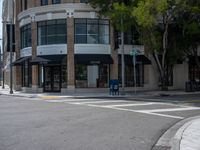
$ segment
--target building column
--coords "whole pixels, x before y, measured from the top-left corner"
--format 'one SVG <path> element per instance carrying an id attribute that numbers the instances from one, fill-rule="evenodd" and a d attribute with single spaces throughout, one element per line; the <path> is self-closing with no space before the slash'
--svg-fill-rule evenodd
<path id="1" fill-rule="evenodd" d="M 114 36 L 114 27 L 113 29 L 112 25 L 110 25 L 110 38 L 111 52 L 111 56 L 113 60 L 113 64 L 111 64 L 110 74 L 110 78 L 113 79 L 118 79 L 118 49 L 114 49 L 115 45 Z"/>
<path id="2" fill-rule="evenodd" d="M 67 76 L 68 90 L 74 90 L 75 88 L 75 71 L 74 54 L 74 19 L 73 17 L 69 17 L 68 19 L 67 17 Z"/>
<path id="3" fill-rule="evenodd" d="M 48 5 L 51 5 L 52 4 L 52 0 L 48 0 Z"/>
<path id="4" fill-rule="evenodd" d="M 14 81 L 13 79 L 14 83 L 13 81 L 14 88 L 16 91 L 20 91 L 22 86 L 22 77 L 21 68 L 23 67 L 19 66 L 14 66 L 13 69 L 13 77 Z M 15 26 L 15 47 L 16 59 L 19 59 L 20 57 L 20 32 L 19 23 L 20 22 L 16 21 Z M 16 12 L 15 17 L 19 14 L 21 10 L 21 6 L 19 1 L 17 1 L 15 7 L 16 5 Z"/>
<path id="5" fill-rule="evenodd" d="M 36 57 L 37 55 L 37 23 L 33 20 L 32 19 L 33 23 L 32 21 L 31 25 L 32 41 L 32 58 Z M 32 68 L 32 90 L 33 92 L 37 92 L 38 90 L 38 65 L 33 65 Z"/>

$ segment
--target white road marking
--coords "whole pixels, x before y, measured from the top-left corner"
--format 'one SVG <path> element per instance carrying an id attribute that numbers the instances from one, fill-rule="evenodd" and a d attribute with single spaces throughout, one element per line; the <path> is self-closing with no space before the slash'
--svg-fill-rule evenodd
<path id="1" fill-rule="evenodd" d="M 159 112 L 166 112 L 179 111 L 193 110 L 200 110 L 200 107 L 186 107 L 184 108 L 174 108 L 162 109 L 158 109 L 144 110 L 140 110 L 140 112 L 145 112 L 146 114 L 146 112 L 150 113 L 154 112 L 152 113 Z"/>
<path id="2" fill-rule="evenodd" d="M 137 104 L 126 104 L 112 105 L 105 105 L 105 107 L 110 107 L 108 108 L 113 107 L 122 107 L 135 106 L 139 106 L 152 105 L 157 103 L 137 103 L 139 104 L 135 103 Z"/>
<path id="3" fill-rule="evenodd" d="M 136 110 L 122 108 L 112 107 L 107 107 L 98 105 L 88 104 L 85 106 L 90 106 L 100 108 L 110 108 L 111 109 L 124 111 L 133 112 L 147 114 L 156 116 L 160 116 L 170 118 L 180 119 L 184 119 L 184 117 L 170 115 L 162 114 L 153 113 L 149 112 L 143 112 Z"/>
<path id="4" fill-rule="evenodd" d="M 97 100 L 99 101 L 94 101 L 80 102 L 73 102 L 70 104 L 97 104 L 106 103 L 113 102 L 111 103 L 124 102 L 129 102 L 131 101 L 119 100 L 111 100 L 103 101 Z"/>
<path id="5" fill-rule="evenodd" d="M 52 102 L 78 102 L 91 101 L 91 102 L 95 100 L 96 99 L 69 99 L 65 100 L 59 99 L 61 100 L 57 99 L 59 100 L 45 100 L 43 101 Z M 99 101 L 99 100 L 98 99 L 98 101 Z"/>

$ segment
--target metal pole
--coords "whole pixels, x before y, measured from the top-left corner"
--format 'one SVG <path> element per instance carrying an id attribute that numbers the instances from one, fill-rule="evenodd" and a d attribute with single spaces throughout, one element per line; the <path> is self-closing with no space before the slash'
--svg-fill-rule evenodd
<path id="1" fill-rule="evenodd" d="M 134 92 L 136 95 L 136 83 L 137 85 L 136 80 L 136 52 L 133 56 L 133 62 L 134 76 Z"/>
<path id="2" fill-rule="evenodd" d="M 5 85 L 4 87 L 5 83 L 4 70 L 4 37 L 2 40 L 2 54 L 3 58 L 2 63 L 3 67 L 2 74 L 2 89 L 6 88 L 5 87 Z M 3 27 L 4 29 L 5 25 L 3 22 Z M 3 32 L 5 31 L 3 30 L 2 30 Z"/>
<path id="3" fill-rule="evenodd" d="M 2 85 L 1 81 L 2 83 L 2 61 L 1 57 L 2 59 L 1 47 L 0 45 L 0 86 Z"/>
<path id="4" fill-rule="evenodd" d="M 12 27 L 12 18 L 10 21 L 10 40 L 9 38 L 10 42 L 10 54 L 9 52 L 10 56 L 10 94 L 13 94 L 13 82 L 12 84 L 13 80 L 12 66 L 12 53 L 13 49 L 12 51 L 13 45 L 12 41 L 13 43 L 12 38 L 13 40 L 12 35 L 13 37 L 12 30 L 13 30 Z"/>
<path id="5" fill-rule="evenodd" d="M 122 73 L 121 71 L 122 79 L 122 88 L 121 95 L 125 95 L 125 71 L 124 56 L 124 33 L 125 32 L 121 31 L 121 67 Z M 123 20 L 121 16 L 121 25 L 123 28 Z"/>

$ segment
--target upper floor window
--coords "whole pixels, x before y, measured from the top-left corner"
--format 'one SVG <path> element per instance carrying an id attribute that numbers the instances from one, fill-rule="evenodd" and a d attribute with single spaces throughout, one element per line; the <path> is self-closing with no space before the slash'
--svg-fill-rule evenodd
<path id="1" fill-rule="evenodd" d="M 24 26 L 20 29 L 21 31 L 21 47 L 22 49 L 27 47 L 31 47 L 32 43 L 31 32 L 31 24 L 27 24 L 29 25 Z"/>
<path id="2" fill-rule="evenodd" d="M 109 22 L 108 20 L 90 19 L 75 19 L 75 43 L 78 44 L 109 44 L 109 36 L 110 38 L 109 29 Z"/>
<path id="3" fill-rule="evenodd" d="M 124 33 L 124 44 L 130 45 L 134 45 L 132 44 L 137 45 L 141 45 L 140 36 L 138 31 L 133 28 L 131 30 Z M 120 36 L 121 32 L 120 34 L 119 32 L 119 38 Z M 120 41 L 119 43 L 121 43 Z"/>
<path id="4" fill-rule="evenodd" d="M 52 0 L 52 4 L 60 4 L 61 2 L 61 0 Z"/>
<path id="5" fill-rule="evenodd" d="M 67 32 L 66 24 L 66 20 L 62 19 L 58 20 L 54 20 L 38 22 L 38 45 L 42 45 L 55 44 L 65 44 L 67 41 L 66 30 Z"/>
<path id="6" fill-rule="evenodd" d="M 41 5 L 43 6 L 44 5 L 48 5 L 48 0 L 41 0 Z"/>

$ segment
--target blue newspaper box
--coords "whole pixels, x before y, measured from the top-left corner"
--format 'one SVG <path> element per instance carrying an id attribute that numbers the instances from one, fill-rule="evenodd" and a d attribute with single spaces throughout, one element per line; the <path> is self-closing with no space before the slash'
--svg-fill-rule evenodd
<path id="1" fill-rule="evenodd" d="M 109 84 L 110 90 L 110 95 L 114 95 L 118 94 L 119 96 L 119 81 L 115 79 L 111 80 L 110 80 Z"/>

